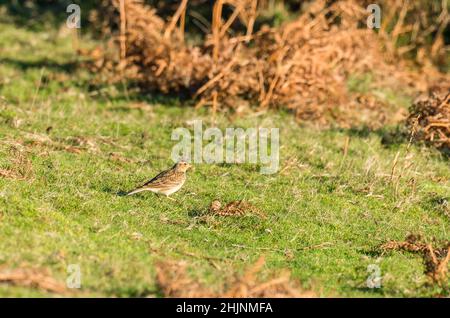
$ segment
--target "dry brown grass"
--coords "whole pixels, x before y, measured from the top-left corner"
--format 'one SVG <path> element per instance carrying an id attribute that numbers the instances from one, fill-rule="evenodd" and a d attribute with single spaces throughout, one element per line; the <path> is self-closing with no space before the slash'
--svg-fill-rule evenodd
<path id="1" fill-rule="evenodd" d="M 193 297 L 197 298 L 208 297 L 255 298 L 262 297 L 294 297 L 301 298 L 318 297 L 313 291 L 303 291 L 298 283 L 290 278 L 290 274 L 286 271 L 265 279 L 260 278 L 262 269 L 265 263 L 264 257 L 260 257 L 256 263 L 250 266 L 243 275 L 236 274 L 228 278 L 222 287 L 217 290 L 211 288 L 203 285 L 196 280 L 189 276 L 187 272 L 188 266 L 186 262 L 182 262 L 166 261 L 158 263 L 156 267 L 158 285 L 165 297 Z"/>
<path id="2" fill-rule="evenodd" d="M 417 0 L 413 1 L 399 0 L 383 0 L 379 2 L 383 11 L 383 19 L 380 31 L 380 35 L 387 50 L 395 54 L 400 57 L 407 56 L 413 56 L 416 63 L 426 67 L 432 63 L 443 64 L 447 53 L 448 47 L 445 46 L 444 33 L 450 21 L 450 16 L 448 10 L 448 0 L 439 1 Z M 370 0 L 366 0 L 365 6 L 374 2 Z"/>
<path id="3" fill-rule="evenodd" d="M 79 154 L 84 151 L 95 153 L 99 153 L 99 148 L 97 142 L 92 138 L 85 137 L 81 136 L 72 136 L 64 138 L 52 138 L 48 135 L 35 133 L 25 133 L 23 137 L 23 141 L 22 143 L 26 146 L 55 150 L 61 150 L 66 151 L 72 153 Z"/>
<path id="4" fill-rule="evenodd" d="M 213 112 L 228 109 L 239 112 L 242 107 L 253 106 L 260 109 L 275 108 L 286 108 L 293 112 L 298 119 L 316 121 L 324 125 L 333 122 L 345 127 L 363 124 L 375 128 L 403 119 L 402 115 L 371 94 L 349 93 L 346 83 L 350 75 L 373 73 L 373 88 L 387 88 L 407 91 L 411 93 L 435 90 L 450 79 L 429 65 L 423 65 L 420 72 L 408 71 L 411 65 L 402 58 L 398 51 L 387 49 L 389 43 L 397 43 L 399 35 L 405 33 L 406 23 L 402 18 L 397 24 L 394 34 L 388 36 L 385 25 L 379 35 L 364 26 L 368 15 L 363 4 L 353 0 L 344 0 L 332 2 L 322 0 L 314 1 L 298 18 L 278 28 L 262 27 L 258 32 L 253 32 L 257 11 L 256 1 L 216 1 L 213 10 L 211 33 L 206 35 L 204 42 L 197 46 L 187 45 L 184 39 L 186 1 L 180 1 L 180 5 L 170 20 L 166 21 L 156 14 L 156 10 L 136 0 L 110 0 L 115 10 L 109 24 L 121 30 L 115 39 L 120 49 L 119 78 L 127 78 L 137 81 L 145 89 L 174 94 L 185 93 L 198 100 L 197 107 L 210 106 Z M 247 26 L 246 33 L 230 36 L 228 31 L 238 16 Z M 224 21 L 222 11 L 224 4 L 234 5 L 234 13 Z M 434 51 L 441 51 L 442 45 L 437 43 Z M 112 63 L 102 63 L 105 67 L 111 67 Z"/>
<path id="5" fill-rule="evenodd" d="M 9 148 L 10 163 L 11 163 L 9 167 L 4 168 L 0 168 L 0 177 L 12 179 L 25 180 L 31 181 L 34 175 L 33 173 L 33 169 L 31 161 L 29 158 L 29 154 L 23 147 L 13 146 L 11 145 Z"/>
<path id="6" fill-rule="evenodd" d="M 209 56 L 202 54 L 199 48 L 190 48 L 185 45 L 182 32 L 173 25 L 177 22 L 176 16 L 168 23 L 158 16 L 153 8 L 144 5 L 139 1 L 117 1 L 113 0 L 112 5 L 119 10 L 122 2 L 124 7 L 126 24 L 125 35 L 119 39 L 122 43 L 125 36 L 126 40 L 122 45 L 123 62 L 119 65 L 125 76 L 141 82 L 149 89 L 157 89 L 164 93 L 181 91 L 190 88 L 205 78 L 211 64 Z M 179 18 L 182 13 L 176 14 Z"/>
<path id="7" fill-rule="evenodd" d="M 164 261 L 156 264 L 156 277 L 158 285 L 164 297 L 182 298 L 183 297 L 193 298 L 202 297 L 213 297 L 213 293 L 207 288 L 201 285 L 198 281 L 191 278 L 187 273 L 187 262 Z"/>
<path id="8" fill-rule="evenodd" d="M 265 213 L 263 212 L 255 206 L 248 202 L 241 200 L 234 201 L 227 203 L 224 207 L 219 200 L 215 200 L 210 204 L 209 211 L 212 215 L 225 216 L 236 216 L 255 215 L 266 219 Z"/>
<path id="9" fill-rule="evenodd" d="M 391 241 L 386 243 L 381 246 L 381 249 L 385 251 L 390 250 L 401 250 L 421 254 L 423 258 L 425 267 L 425 274 L 435 283 L 445 286 L 448 282 L 447 278 L 448 270 L 448 264 L 450 260 L 450 243 L 448 242 L 443 243 L 442 247 L 436 248 L 430 243 L 425 243 L 421 236 L 413 235 L 409 235 L 405 241 L 397 242 L 399 241 Z"/>
<path id="10" fill-rule="evenodd" d="M 59 281 L 52 277 L 50 273 L 46 269 L 29 268 L 25 268 L 7 269 L 3 267 L 0 270 L 0 284 L 7 284 L 11 285 L 35 288 L 43 290 L 48 292 L 55 293 L 60 295 L 64 295 L 68 293 L 68 291 L 65 284 Z"/>

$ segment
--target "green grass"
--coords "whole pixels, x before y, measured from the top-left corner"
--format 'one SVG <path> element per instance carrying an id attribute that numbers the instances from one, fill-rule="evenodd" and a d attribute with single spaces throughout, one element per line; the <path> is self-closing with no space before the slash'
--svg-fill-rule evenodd
<path id="1" fill-rule="evenodd" d="M 386 145 L 381 142 L 396 128 L 373 132 L 335 129 L 324 130 L 296 123 L 288 113 L 268 113 L 259 117 L 247 117 L 230 122 L 225 115 L 218 118 L 218 127 L 280 127 L 280 172 L 273 175 L 260 175 L 258 166 L 248 164 L 196 165 L 183 189 L 173 196 L 178 202 L 157 198 L 151 192 L 126 198 L 117 194 L 121 191 L 127 191 L 171 165 L 171 131 L 177 127 L 187 127 L 190 120 L 201 119 L 210 124 L 210 116 L 206 110 L 196 111 L 174 98 L 163 98 L 126 92 L 123 87 L 106 86 L 94 89 L 88 84 L 91 77 L 85 70 L 74 67 L 77 58 L 73 52 L 69 35 L 56 31 L 35 32 L 7 24 L 0 24 L 0 97 L 0 169 L 16 173 L 9 178 L 0 177 L 0 268 L 33 267 L 49 269 L 57 280 L 66 281 L 68 264 L 79 264 L 82 272 L 82 289 L 78 292 L 84 296 L 134 296 L 161 295 L 155 283 L 155 262 L 164 259 L 187 260 L 192 269 L 192 274 L 202 282 L 216 287 L 234 272 L 241 272 L 261 255 L 266 257 L 265 274 L 287 268 L 305 288 L 312 288 L 322 296 L 394 297 L 448 295 L 448 290 L 428 284 L 420 256 L 399 252 L 379 253 L 378 245 L 390 240 L 402 240 L 410 233 L 422 234 L 426 239 L 449 239 L 450 221 L 439 202 L 450 199 L 450 162 L 437 151 L 414 145 L 408 151 L 406 142 Z M 255 217 L 215 218 L 213 222 L 202 222 L 196 217 L 215 197 L 224 202 L 240 199 L 251 201 L 269 216 L 266 220 Z M 37 289 L 0 284 L 0 296 L 54 296 Z M 383 278 L 381 289 L 366 289 L 367 268 L 371 264 L 379 264 Z M 399 158 L 392 182 L 391 171 L 397 151 Z M 342 155 L 345 141 L 350 136 L 350 143 L 347 156 Z M 146 106 L 139 109 L 129 107 L 135 102 L 145 102 Z M 352 86 L 360 89 L 368 85 L 353 82 Z M 216 258 L 215 267 L 208 261 L 208 257 Z"/>

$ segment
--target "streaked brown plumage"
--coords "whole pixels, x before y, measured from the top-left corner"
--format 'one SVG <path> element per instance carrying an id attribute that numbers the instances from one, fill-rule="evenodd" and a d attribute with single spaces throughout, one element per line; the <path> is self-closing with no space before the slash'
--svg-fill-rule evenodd
<path id="1" fill-rule="evenodd" d="M 186 171 L 192 166 L 184 161 L 180 161 L 171 168 L 160 173 L 156 176 L 141 186 L 130 192 L 126 195 L 130 195 L 144 191 L 150 191 L 158 194 L 160 193 L 166 195 L 167 197 L 177 191 L 182 187 L 186 180 Z"/>

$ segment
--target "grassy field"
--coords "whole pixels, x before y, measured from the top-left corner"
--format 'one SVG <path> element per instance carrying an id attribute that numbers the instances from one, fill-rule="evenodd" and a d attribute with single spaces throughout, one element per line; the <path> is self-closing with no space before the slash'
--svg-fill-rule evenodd
<path id="1" fill-rule="evenodd" d="M 273 175 L 260 175 L 259 167 L 251 164 L 196 165 L 183 189 L 174 195 L 175 202 L 146 193 L 130 197 L 119 196 L 120 192 L 129 190 L 171 165 L 171 131 L 178 127 L 190 127 L 189 122 L 196 118 L 210 124 L 210 115 L 207 110 L 196 111 L 176 98 L 166 98 L 137 94 L 123 86 L 94 86 L 90 84 L 91 75 L 76 66 L 77 56 L 73 53 L 70 35 L 56 30 L 33 31 L 2 22 L 0 29 L 0 268 L 32 267 L 49 269 L 55 278 L 65 282 L 68 264 L 79 264 L 82 272 L 82 288 L 74 292 L 74 296 L 163 296 L 155 282 L 155 262 L 166 259 L 187 261 L 191 269 L 190 274 L 213 289 L 235 272 L 241 272 L 263 254 L 266 259 L 263 275 L 287 268 L 305 289 L 313 289 L 319 296 L 395 297 L 448 295 L 448 289 L 428 284 L 421 256 L 401 252 L 380 253 L 379 245 L 391 240 L 404 240 L 409 233 L 420 234 L 427 239 L 445 240 L 450 236 L 450 220 L 445 202 L 450 200 L 450 162 L 438 152 L 419 145 L 408 146 L 407 141 L 394 138 L 397 127 L 371 132 L 365 129 L 320 129 L 311 125 L 298 123 L 287 113 L 267 113 L 256 117 L 251 115 L 230 121 L 226 116 L 218 116 L 218 127 L 280 127 L 280 171 Z M 249 201 L 267 214 L 267 220 L 254 216 L 227 218 L 214 217 L 205 223 L 198 217 L 216 197 L 224 202 L 241 199 Z M 35 288 L 0 284 L 0 296 L 56 296 Z M 366 288 L 369 264 L 376 264 L 381 268 L 382 288 Z M 344 156 L 344 145 L 349 137 L 348 152 Z"/>

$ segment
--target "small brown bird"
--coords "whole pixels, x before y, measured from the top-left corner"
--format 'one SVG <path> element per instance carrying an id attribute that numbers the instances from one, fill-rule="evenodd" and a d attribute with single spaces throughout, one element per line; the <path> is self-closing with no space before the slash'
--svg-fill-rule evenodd
<path id="1" fill-rule="evenodd" d="M 157 194 L 163 194 L 168 197 L 177 191 L 182 187 L 186 180 L 186 171 L 192 166 L 185 161 L 180 161 L 171 168 L 160 173 L 152 179 L 143 185 L 128 193 L 127 195 L 132 195 L 144 191 L 149 191 L 153 192 Z"/>

